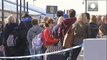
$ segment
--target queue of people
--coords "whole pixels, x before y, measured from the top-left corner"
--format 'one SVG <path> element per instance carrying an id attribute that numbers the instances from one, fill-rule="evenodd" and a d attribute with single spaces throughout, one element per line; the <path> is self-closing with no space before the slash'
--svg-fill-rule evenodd
<path id="1" fill-rule="evenodd" d="M 0 21 L 0 45 L 4 45 L 5 55 L 6 56 L 23 56 L 37 54 L 33 48 L 32 50 L 32 39 L 38 35 L 38 34 L 42 33 L 42 35 L 41 39 L 42 45 L 41 50 L 40 48 L 41 53 L 45 53 L 48 49 L 48 46 L 59 46 L 59 44 L 62 48 L 63 49 L 67 48 L 63 46 L 64 40 L 66 34 L 70 29 L 70 27 L 74 28 L 74 30 L 71 29 L 72 32 L 74 32 L 73 36 L 73 43 L 66 43 L 72 46 L 69 47 L 80 45 L 82 44 L 84 39 L 87 38 L 102 38 L 102 37 L 107 35 L 107 15 L 105 15 L 101 17 L 95 15 L 91 15 L 88 13 L 82 13 L 78 15 L 78 18 L 76 15 L 76 11 L 74 9 L 70 9 L 68 12 L 68 17 L 66 18 L 64 18 L 64 12 L 62 11 L 57 11 L 57 20 L 55 20 L 49 17 L 45 17 L 44 19 L 39 22 L 39 20 L 38 19 L 34 19 L 26 13 L 24 15 L 22 18 L 21 22 L 18 25 L 15 20 L 16 20 L 14 16 L 12 15 L 10 15 L 7 19 L 8 21 L 3 29 L 2 24 L 4 23 Z M 80 52 L 82 47 L 78 47 L 80 48 L 73 49 L 72 51 L 67 51 L 63 54 L 64 60 L 77 60 L 77 58 Z M 16 38 L 14 43 L 16 44 L 13 46 L 8 46 L 7 41 L 9 38 L 10 34 L 14 35 L 15 37 Z M 44 60 L 43 56 L 41 58 L 31 57 L 33 58 L 28 58 L 16 59 L 19 60 Z M 46 56 L 47 60 L 53 60 L 50 58 L 54 58 L 54 60 L 55 60 L 55 57 Z M 56 60 L 59 60 L 57 59 L 59 55 L 57 55 L 56 58 Z M 8 60 L 15 60 L 13 59 L 5 59 Z M 4 42 L 3 40 L 2 36 L 3 37 L 4 37 Z M 99 21 L 100 19 L 100 23 Z M 4 35 L 3 34 L 4 32 Z"/>

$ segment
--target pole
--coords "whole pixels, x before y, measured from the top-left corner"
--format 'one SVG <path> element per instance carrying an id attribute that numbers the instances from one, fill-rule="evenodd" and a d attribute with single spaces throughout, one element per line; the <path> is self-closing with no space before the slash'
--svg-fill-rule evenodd
<path id="1" fill-rule="evenodd" d="M 34 2 L 37 0 L 33 0 L 33 5 L 34 7 Z"/>
<path id="2" fill-rule="evenodd" d="M 2 0 L 2 16 L 3 28 L 4 26 L 4 0 Z"/>
<path id="3" fill-rule="evenodd" d="M 85 0 L 85 13 L 87 13 L 87 0 Z"/>
<path id="4" fill-rule="evenodd" d="M 22 0 L 20 0 L 20 21 L 21 19 L 22 13 L 21 15 L 22 11 Z"/>
<path id="5" fill-rule="evenodd" d="M 107 6 L 106 8 L 106 12 L 105 12 L 107 16 Z M 106 1 L 106 7 L 107 5 L 107 0 Z M 106 19 L 107 19 L 107 18 L 106 17 Z"/>
<path id="6" fill-rule="evenodd" d="M 2 23 L 3 21 L 2 25 L 2 29 L 3 35 L 2 33 L 3 41 L 3 46 L 5 47 L 5 44 L 4 43 L 7 41 L 5 41 L 4 28 L 4 23 L 5 25 L 4 18 L 4 0 L 2 0 Z M 5 57 L 5 49 L 4 47 L 3 54 Z M 5 58 L 4 60 L 6 60 Z"/>
<path id="7" fill-rule="evenodd" d="M 16 22 L 19 23 L 18 18 L 18 0 L 16 0 L 16 14 L 17 12 L 16 18 Z"/>
<path id="8" fill-rule="evenodd" d="M 24 5 L 24 14 L 25 12 L 25 0 L 24 0 L 23 5 L 24 3 L 23 7 Z"/>
<path id="9" fill-rule="evenodd" d="M 34 5 L 34 0 L 33 1 L 33 7 Z"/>
<path id="10" fill-rule="evenodd" d="M 64 15 L 66 12 L 65 11 L 67 10 L 64 9 Z"/>
<path id="11" fill-rule="evenodd" d="M 28 1 L 27 3 L 27 14 L 28 12 Z"/>

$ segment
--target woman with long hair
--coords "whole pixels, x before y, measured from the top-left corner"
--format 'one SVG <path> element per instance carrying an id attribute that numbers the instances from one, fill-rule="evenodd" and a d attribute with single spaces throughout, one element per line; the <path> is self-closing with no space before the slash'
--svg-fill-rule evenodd
<path id="1" fill-rule="evenodd" d="M 85 13 L 81 13 L 78 17 L 76 22 L 73 24 L 74 32 L 74 39 L 73 46 L 81 45 L 83 42 L 83 38 L 84 40 L 87 36 L 87 30 L 86 32 L 87 28 L 87 23 L 88 21 L 86 16 Z M 70 60 L 76 60 L 80 52 L 81 48 L 80 46 L 79 48 L 73 49 L 71 52 Z"/>
<path id="2" fill-rule="evenodd" d="M 47 24 L 46 22 L 44 26 L 45 26 L 43 33 L 43 39 L 45 40 L 45 44 L 44 45 L 46 46 L 53 45 L 57 43 L 58 43 L 58 39 L 54 38 L 52 32 L 52 31 L 54 24 L 53 19 L 49 19 L 47 22 Z"/>
<path id="3" fill-rule="evenodd" d="M 97 19 L 95 15 L 92 15 L 90 19 L 90 21 L 88 25 L 88 37 L 91 38 L 96 38 L 98 34 L 98 30 L 99 26 L 97 22 Z"/>
<path id="4" fill-rule="evenodd" d="M 14 51 L 13 47 L 8 46 L 7 43 L 8 36 L 14 31 L 17 26 L 18 28 L 18 24 L 17 24 L 14 16 L 13 15 L 9 15 L 11 16 L 8 16 L 7 21 L 8 21 L 5 27 L 4 35 L 5 39 L 4 43 L 5 53 L 6 56 L 14 56 L 15 54 L 15 49 Z M 12 60 L 10 59 L 5 59 L 8 60 Z"/>
<path id="5" fill-rule="evenodd" d="M 100 37 L 104 37 L 102 36 L 107 35 L 107 15 L 104 15 L 102 18 L 102 22 L 100 26 L 99 27 L 99 33 Z"/>

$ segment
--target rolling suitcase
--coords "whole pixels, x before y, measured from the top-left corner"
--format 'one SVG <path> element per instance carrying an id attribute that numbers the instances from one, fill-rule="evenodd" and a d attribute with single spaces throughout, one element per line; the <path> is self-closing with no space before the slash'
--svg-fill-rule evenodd
<path id="1" fill-rule="evenodd" d="M 56 53 L 58 54 L 53 54 L 44 56 L 44 60 L 65 60 L 65 58 L 63 54 L 64 53 Z M 60 46 L 48 46 L 46 52 L 47 53 L 49 53 L 57 51 L 62 49 L 62 47 Z"/>

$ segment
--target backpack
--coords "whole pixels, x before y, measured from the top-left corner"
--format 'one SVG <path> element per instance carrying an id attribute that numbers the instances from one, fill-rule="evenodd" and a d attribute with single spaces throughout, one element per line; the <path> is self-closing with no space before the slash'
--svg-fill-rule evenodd
<path id="1" fill-rule="evenodd" d="M 6 44 L 7 42 L 7 46 L 11 47 L 16 46 L 16 41 L 18 38 L 17 31 L 14 30 L 8 37 L 7 40 Z"/>
<path id="2" fill-rule="evenodd" d="M 56 27 L 55 25 L 52 31 L 52 33 L 55 39 L 56 37 L 58 40 L 59 36 L 58 32 L 59 26 L 60 25 L 56 25 Z"/>
<path id="3" fill-rule="evenodd" d="M 40 33 L 36 35 L 32 40 L 32 49 L 37 50 L 41 50 L 43 44 L 42 41 L 42 33 Z"/>

